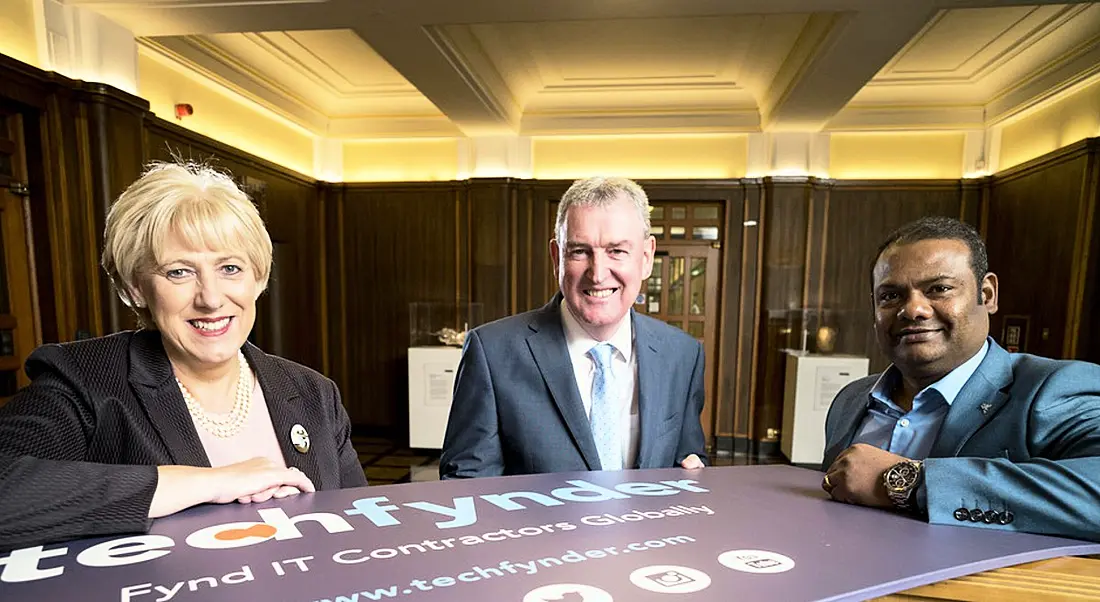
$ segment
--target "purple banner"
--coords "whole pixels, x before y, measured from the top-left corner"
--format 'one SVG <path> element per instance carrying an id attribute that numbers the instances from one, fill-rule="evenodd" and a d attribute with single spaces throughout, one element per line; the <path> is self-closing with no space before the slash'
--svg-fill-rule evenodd
<path id="1" fill-rule="evenodd" d="M 1100 545 L 1073 540 L 972 528 L 934 525 L 888 512 L 830 502 L 819 487 L 821 473 L 785 466 L 760 466 L 554 474 L 411 484 L 317 493 L 265 504 L 200 507 L 156 522 L 149 534 L 95 539 L 16 550 L 0 558 L 0 599 L 5 601 L 76 600 L 160 602 L 225 601 L 347 602 L 460 600 L 546 602 L 768 599 L 785 600 L 859 600 L 980 571 L 1057 556 L 1100 553 Z"/>

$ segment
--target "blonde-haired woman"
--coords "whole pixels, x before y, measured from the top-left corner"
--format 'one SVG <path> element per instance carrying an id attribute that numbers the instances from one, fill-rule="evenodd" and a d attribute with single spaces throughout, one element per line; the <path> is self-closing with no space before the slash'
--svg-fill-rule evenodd
<path id="1" fill-rule="evenodd" d="M 350 424 L 335 383 L 308 368 L 263 352 L 246 341 L 255 321 L 256 300 L 266 287 L 272 262 L 272 242 L 255 207 L 228 176 L 201 165 L 155 164 L 119 197 L 108 214 L 102 263 L 121 299 L 137 313 L 145 328 L 90 340 L 40 347 L 26 362 L 32 383 L 0 410 L 0 548 L 7 549 L 71 538 L 148 530 L 151 520 L 201 503 L 257 502 L 299 493 L 367 485 L 350 438 Z"/>

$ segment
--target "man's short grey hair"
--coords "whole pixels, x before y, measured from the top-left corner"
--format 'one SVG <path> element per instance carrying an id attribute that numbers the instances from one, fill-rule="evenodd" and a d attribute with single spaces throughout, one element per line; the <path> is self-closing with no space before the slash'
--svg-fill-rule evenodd
<path id="1" fill-rule="evenodd" d="M 555 237 L 564 248 L 564 232 L 569 209 L 574 206 L 585 207 L 607 207 L 620 198 L 628 199 L 636 208 L 644 226 L 643 238 L 650 235 L 650 206 L 646 193 L 638 184 L 628 178 L 598 176 L 575 181 L 562 197 L 558 207 L 555 228 Z"/>

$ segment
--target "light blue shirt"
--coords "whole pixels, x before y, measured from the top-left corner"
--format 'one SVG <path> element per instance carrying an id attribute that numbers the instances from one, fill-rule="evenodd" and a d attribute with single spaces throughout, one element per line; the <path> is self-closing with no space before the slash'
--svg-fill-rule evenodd
<path id="1" fill-rule="evenodd" d="M 961 389 L 974 373 L 988 352 L 989 344 L 988 338 L 979 351 L 968 360 L 939 380 L 920 391 L 913 400 L 912 409 L 906 412 L 891 400 L 891 395 L 901 384 L 901 374 L 893 364 L 881 375 L 871 391 L 867 414 L 851 443 L 869 444 L 895 454 L 916 460 L 923 460 L 928 456 L 950 407 Z"/>

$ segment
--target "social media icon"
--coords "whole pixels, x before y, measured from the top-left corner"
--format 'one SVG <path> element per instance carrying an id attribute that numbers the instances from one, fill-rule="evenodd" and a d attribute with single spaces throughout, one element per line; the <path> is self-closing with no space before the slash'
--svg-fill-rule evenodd
<path id="1" fill-rule="evenodd" d="M 523 602 L 613 602 L 612 596 L 606 591 L 596 587 L 582 584 L 563 583 L 543 586 L 529 592 L 523 597 Z"/>
<path id="2" fill-rule="evenodd" d="M 656 565 L 640 568 L 632 572 L 630 576 L 630 581 L 639 588 L 651 592 L 675 594 L 698 592 L 708 587 L 712 581 L 706 573 L 699 570 L 687 567 L 670 565 Z"/>
<path id="3" fill-rule="evenodd" d="M 673 587 L 695 581 L 689 576 L 679 571 L 673 570 L 646 575 L 646 577 L 659 585 L 666 587 Z"/>
<path id="4" fill-rule="evenodd" d="M 795 567 L 794 560 L 784 555 L 773 552 L 761 550 L 732 550 L 720 554 L 718 558 L 719 563 L 729 568 L 744 572 L 762 574 L 771 574 L 785 572 Z"/>
<path id="5" fill-rule="evenodd" d="M 781 566 L 783 563 L 779 560 L 768 558 L 758 558 L 756 559 L 745 560 L 745 564 L 755 569 L 760 570 Z"/>

